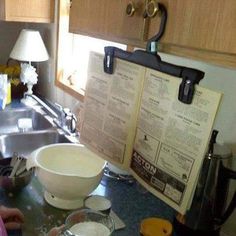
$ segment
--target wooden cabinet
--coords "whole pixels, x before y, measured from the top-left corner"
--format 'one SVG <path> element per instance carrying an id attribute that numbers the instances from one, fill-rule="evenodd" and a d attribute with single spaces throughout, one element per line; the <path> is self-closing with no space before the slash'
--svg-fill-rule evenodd
<path id="1" fill-rule="evenodd" d="M 160 49 L 165 52 L 201 60 L 212 63 L 236 68 L 236 44 L 235 40 L 236 36 L 236 0 L 164 0 L 160 0 L 158 1 L 167 7 L 168 17 L 165 34 L 161 40 Z M 148 36 L 149 39 L 156 31 L 159 27 L 159 19 L 157 18 L 150 21 Z"/>
<path id="2" fill-rule="evenodd" d="M 54 21 L 54 16 L 55 0 L 0 0 L 0 20 L 8 21 L 25 22 L 47 23 L 50 23 Z"/>
<path id="3" fill-rule="evenodd" d="M 128 44 L 133 44 L 137 45 L 144 40 L 146 36 L 147 26 L 147 21 L 143 19 L 143 15 L 145 4 L 145 0 L 133 0 L 132 2 L 129 0 L 101 0 L 97 1 L 91 0 L 73 0 L 70 12 L 70 32 L 82 34 L 86 34 L 91 36 L 117 41 Z"/>
<path id="4" fill-rule="evenodd" d="M 231 0 L 157 0 L 166 7 L 168 14 L 166 29 L 164 35 L 160 41 L 159 50 L 165 52 L 172 54 L 200 60 L 224 66 L 236 68 L 236 45 L 235 41 L 236 35 L 236 0 Z M 146 44 L 146 40 L 152 37 L 159 31 L 160 17 L 160 12 L 153 18 L 143 18 L 146 4 L 154 0 L 139 0 L 133 1 L 136 9 L 133 16 L 127 16 L 126 11 L 127 5 L 132 1 L 128 0 L 101 0 L 97 1 L 91 0 L 73 0 L 70 15 L 70 31 L 76 33 L 88 35 L 111 40 L 145 48 Z"/>

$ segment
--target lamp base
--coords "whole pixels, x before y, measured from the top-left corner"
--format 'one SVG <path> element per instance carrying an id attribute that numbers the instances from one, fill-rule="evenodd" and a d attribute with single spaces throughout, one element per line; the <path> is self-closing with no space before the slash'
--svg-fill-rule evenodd
<path id="1" fill-rule="evenodd" d="M 28 106 L 32 106 L 31 107 L 36 105 L 39 103 L 32 98 L 27 96 L 26 98 L 22 98 L 21 100 L 21 104 L 22 103 Z"/>

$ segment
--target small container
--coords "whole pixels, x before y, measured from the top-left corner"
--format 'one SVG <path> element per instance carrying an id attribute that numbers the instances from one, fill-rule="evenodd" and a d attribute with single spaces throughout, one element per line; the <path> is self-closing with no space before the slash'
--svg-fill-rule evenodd
<path id="1" fill-rule="evenodd" d="M 85 199 L 84 204 L 85 207 L 93 210 L 103 212 L 101 213 L 109 215 L 111 210 L 111 201 L 108 199 L 102 196 L 98 195 L 91 195 Z"/>
<path id="2" fill-rule="evenodd" d="M 148 218 L 144 219 L 141 223 L 140 230 L 140 235 L 143 236 L 170 236 L 172 233 L 173 228 L 171 223 L 167 220 L 159 218 L 151 217 L 153 218 Z"/>
<path id="3" fill-rule="evenodd" d="M 18 119 L 18 121 L 17 126 L 19 131 L 21 132 L 25 132 L 32 131 L 33 129 L 33 123 L 31 118 L 22 118 Z"/>
<path id="4" fill-rule="evenodd" d="M 62 235 L 74 235 L 93 236 L 110 236 L 114 230 L 114 222 L 112 218 L 110 216 L 103 214 L 100 212 L 89 209 L 81 209 L 79 210 L 74 212 L 70 214 L 67 218 L 65 222 L 65 228 L 61 234 Z"/>

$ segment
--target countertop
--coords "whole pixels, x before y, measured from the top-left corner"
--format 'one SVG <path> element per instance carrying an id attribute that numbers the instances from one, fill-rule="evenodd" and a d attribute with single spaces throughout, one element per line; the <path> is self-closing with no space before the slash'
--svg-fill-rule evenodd
<path id="1" fill-rule="evenodd" d="M 140 223 L 144 218 L 151 217 L 160 217 L 172 221 L 175 213 L 175 211 L 153 195 L 145 190 L 144 188 L 135 181 L 131 184 L 124 181 L 120 181 L 104 176 L 98 188 L 91 194 L 98 194 L 106 197 L 112 201 L 112 209 L 125 224 L 125 228 L 117 230 L 111 235 L 116 236 L 139 236 L 139 231 Z M 46 232 L 51 228 L 63 224 L 66 218 L 70 213 L 72 211 L 63 210 L 52 207 L 44 200 L 42 185 L 38 182 L 37 177 L 34 177 L 29 185 L 20 192 L 18 193 L 8 193 L 1 189 L 0 190 L 0 204 L 3 204 L 9 207 L 16 207 L 23 211 L 25 215 L 25 222 L 22 231 L 22 235 L 27 236 L 40 235 L 46 235 Z M 7 108 L 16 108 L 21 106 L 20 101 L 13 101 Z M 21 235 L 21 232 L 15 232 L 8 235 Z"/>
<path id="2" fill-rule="evenodd" d="M 131 184 L 126 182 L 120 181 L 104 176 L 100 184 L 92 194 L 98 194 L 106 197 L 112 201 L 112 209 L 125 224 L 125 228 L 116 231 L 111 235 L 118 236 L 138 236 L 140 223 L 144 218 L 151 217 L 160 217 L 172 221 L 174 213 L 172 209 L 144 189 L 135 181 Z M 20 192 L 16 193 L 8 193 L 1 189 L 0 190 L 0 203 L 10 207 L 17 207 L 25 214 L 25 222 L 22 231 L 22 235 L 27 236 L 40 235 L 46 235 L 50 228 L 63 224 L 66 218 L 72 211 L 58 209 L 50 205 L 44 200 L 42 187 L 35 176 L 29 185 Z M 21 235 L 20 232 L 16 233 L 12 234 L 9 235 Z"/>

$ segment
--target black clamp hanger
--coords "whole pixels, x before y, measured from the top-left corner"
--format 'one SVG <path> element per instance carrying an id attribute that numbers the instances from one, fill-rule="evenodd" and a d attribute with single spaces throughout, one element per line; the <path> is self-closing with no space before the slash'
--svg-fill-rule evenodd
<path id="1" fill-rule="evenodd" d="M 194 94 L 195 88 L 195 84 L 198 84 L 204 76 L 204 72 L 196 69 L 180 66 L 169 63 L 162 61 L 160 56 L 157 54 L 157 50 L 153 50 L 152 45 L 153 43 L 157 43 L 163 35 L 165 29 L 167 18 L 167 13 L 166 9 L 163 4 L 158 3 L 162 14 L 161 13 L 162 17 L 159 32 L 155 36 L 148 40 L 146 48 L 146 51 L 141 50 L 137 50 L 133 52 L 128 52 L 115 47 L 104 47 L 105 52 L 104 63 L 104 72 L 109 74 L 113 74 L 114 66 L 114 57 L 128 61 L 137 64 L 171 75 L 182 78 L 182 81 L 179 88 L 178 100 L 186 104 L 191 104 Z"/>

